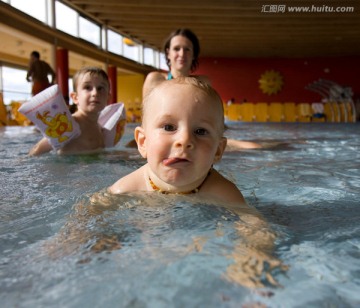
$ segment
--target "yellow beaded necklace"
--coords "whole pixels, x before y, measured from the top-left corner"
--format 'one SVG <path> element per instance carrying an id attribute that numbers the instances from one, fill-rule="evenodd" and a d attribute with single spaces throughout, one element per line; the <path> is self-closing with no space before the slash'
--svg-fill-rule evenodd
<path id="1" fill-rule="evenodd" d="M 161 189 L 157 186 L 155 184 L 152 180 L 150 176 L 148 178 L 149 182 L 151 186 L 154 191 L 157 191 L 163 194 L 187 194 L 198 193 L 202 186 L 203 185 L 210 174 L 211 173 L 211 169 L 203 181 L 199 186 L 194 189 L 190 191 L 184 192 L 180 192 L 172 193 L 174 192 L 165 191 Z"/>

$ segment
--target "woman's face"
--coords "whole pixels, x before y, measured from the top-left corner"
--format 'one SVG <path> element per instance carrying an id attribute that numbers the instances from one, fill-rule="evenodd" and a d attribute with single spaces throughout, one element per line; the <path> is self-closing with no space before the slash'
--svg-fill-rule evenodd
<path id="1" fill-rule="evenodd" d="M 172 72 L 177 71 L 181 72 L 185 76 L 189 76 L 191 68 L 194 55 L 192 42 L 185 37 L 181 35 L 177 35 L 172 38 L 170 42 L 170 46 L 167 52 L 167 57 L 170 63 L 170 68 Z"/>

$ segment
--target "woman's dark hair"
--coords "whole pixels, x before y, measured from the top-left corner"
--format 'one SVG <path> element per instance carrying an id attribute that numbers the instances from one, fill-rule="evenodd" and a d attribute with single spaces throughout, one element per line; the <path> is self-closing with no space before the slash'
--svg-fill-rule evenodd
<path id="1" fill-rule="evenodd" d="M 195 71 L 199 64 L 199 60 L 198 59 L 200 52 L 200 46 L 199 41 L 197 37 L 191 30 L 185 28 L 181 28 L 172 32 L 165 41 L 163 51 L 164 49 L 166 63 L 170 69 L 170 61 L 167 56 L 168 56 L 168 53 L 170 46 L 171 41 L 173 37 L 178 36 L 183 36 L 190 40 L 192 42 L 193 48 L 193 58 L 191 67 L 191 71 Z"/>

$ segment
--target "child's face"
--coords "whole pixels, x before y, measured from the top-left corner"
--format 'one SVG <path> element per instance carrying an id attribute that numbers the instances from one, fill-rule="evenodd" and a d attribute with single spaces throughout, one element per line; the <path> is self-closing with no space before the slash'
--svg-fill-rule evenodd
<path id="1" fill-rule="evenodd" d="M 170 67 L 180 71 L 185 70 L 190 70 L 192 64 L 193 56 L 193 46 L 191 41 L 185 37 L 181 35 L 177 35 L 171 39 L 170 46 L 167 57 L 170 61 Z"/>
<path id="2" fill-rule="evenodd" d="M 89 72 L 79 76 L 77 85 L 76 92 L 72 93 L 72 98 L 78 109 L 86 113 L 98 113 L 105 108 L 108 102 L 109 98 L 109 86 L 107 81 L 102 78 L 104 77 L 94 74 L 90 74 Z"/>
<path id="3" fill-rule="evenodd" d="M 143 120 L 143 127 L 137 128 L 136 137 L 140 152 L 147 159 L 151 174 L 155 174 L 157 178 L 168 184 L 179 187 L 189 185 L 198 181 L 206 175 L 213 164 L 220 159 L 226 145 L 226 139 L 222 137 L 223 129 L 223 114 L 218 102 L 196 87 L 186 84 L 170 84 L 154 90 L 146 103 L 146 109 Z"/>

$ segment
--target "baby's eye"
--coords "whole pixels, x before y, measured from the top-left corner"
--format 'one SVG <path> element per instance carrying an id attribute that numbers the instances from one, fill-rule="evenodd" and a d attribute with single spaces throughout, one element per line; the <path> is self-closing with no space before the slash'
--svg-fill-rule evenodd
<path id="1" fill-rule="evenodd" d="M 174 125 L 170 124 L 165 124 L 167 125 L 163 125 L 165 126 L 163 127 L 165 131 L 174 131 L 176 129 Z"/>
<path id="2" fill-rule="evenodd" d="M 195 134 L 198 135 L 202 135 L 200 136 L 204 135 L 207 135 L 208 133 L 209 132 L 205 129 L 203 128 L 199 128 L 195 130 Z"/>

